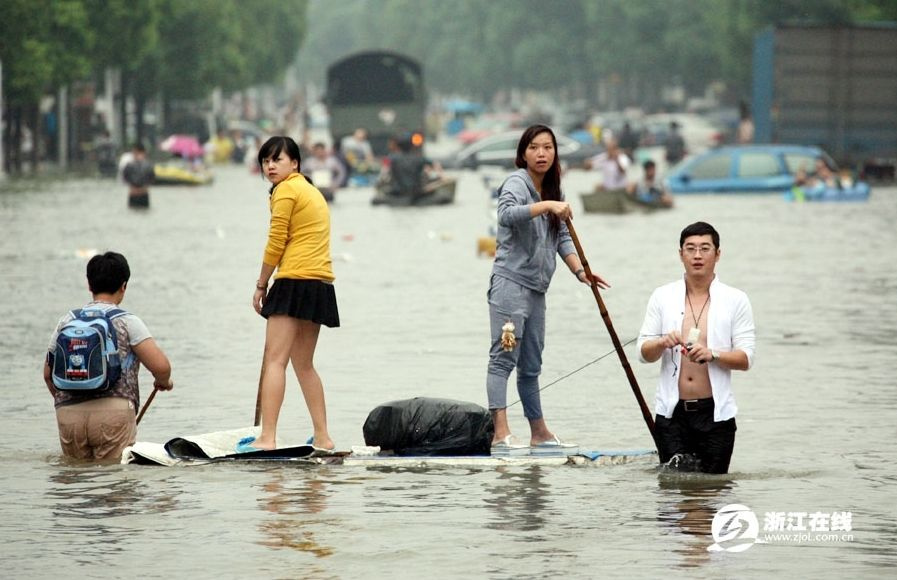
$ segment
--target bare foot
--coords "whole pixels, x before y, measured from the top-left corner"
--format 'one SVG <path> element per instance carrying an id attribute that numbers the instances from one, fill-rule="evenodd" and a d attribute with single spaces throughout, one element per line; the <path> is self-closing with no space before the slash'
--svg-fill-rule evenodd
<path id="1" fill-rule="evenodd" d="M 493 445 L 504 442 L 507 438 L 511 436 L 510 430 L 509 432 L 502 433 L 496 432 L 493 439 L 492 444 Z"/>
<path id="2" fill-rule="evenodd" d="M 248 444 L 259 450 L 272 450 L 276 448 L 276 444 L 272 441 L 264 440 L 257 438 Z"/>
<path id="3" fill-rule="evenodd" d="M 315 436 L 312 441 L 312 446 L 318 449 L 331 450 L 335 450 L 335 445 L 331 438 L 327 434 L 326 436 L 320 437 Z"/>
<path id="4" fill-rule="evenodd" d="M 547 441 L 551 441 L 555 440 L 555 435 L 552 433 L 547 431 L 543 433 L 532 434 L 530 444 L 532 446 L 536 446 Z"/>

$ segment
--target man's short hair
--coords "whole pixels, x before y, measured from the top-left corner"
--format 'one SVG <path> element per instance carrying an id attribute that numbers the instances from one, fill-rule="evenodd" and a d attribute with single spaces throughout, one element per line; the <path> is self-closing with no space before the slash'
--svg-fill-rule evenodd
<path id="1" fill-rule="evenodd" d="M 652 160 L 648 159 L 650 160 L 646 160 L 643 164 L 643 169 L 647 170 L 647 169 L 656 167 L 656 163 Z"/>
<path id="2" fill-rule="evenodd" d="M 680 235 L 679 246 L 682 247 L 686 238 L 693 236 L 697 236 L 710 235 L 714 245 L 718 250 L 720 246 L 720 238 L 716 229 L 708 223 L 701 221 L 686 226 L 682 231 Z"/>
<path id="3" fill-rule="evenodd" d="M 119 290 L 125 282 L 129 281 L 130 273 L 128 262 L 122 254 L 110 251 L 93 257 L 88 261 L 86 271 L 89 287 L 92 294 L 99 294 L 104 293 L 113 294 Z"/>

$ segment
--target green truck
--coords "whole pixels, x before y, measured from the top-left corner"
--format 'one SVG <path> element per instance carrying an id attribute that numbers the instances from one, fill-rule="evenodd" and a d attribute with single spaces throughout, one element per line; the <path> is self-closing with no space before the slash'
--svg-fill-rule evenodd
<path id="1" fill-rule="evenodd" d="M 366 128 L 374 154 L 380 156 L 387 154 L 388 139 L 393 136 L 423 132 L 425 121 L 426 96 L 420 64 L 408 57 L 394 52 L 379 51 L 357 53 L 346 57 L 331 65 L 327 71 L 326 101 L 330 119 L 330 130 L 334 143 L 339 143 L 342 138 L 353 133 L 358 128 Z"/>

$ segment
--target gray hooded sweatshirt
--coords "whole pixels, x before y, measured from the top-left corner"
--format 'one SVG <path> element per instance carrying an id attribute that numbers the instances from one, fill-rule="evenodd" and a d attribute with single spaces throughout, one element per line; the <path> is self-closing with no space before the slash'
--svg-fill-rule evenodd
<path id="1" fill-rule="evenodd" d="M 556 264 L 555 254 L 565 258 L 576 251 L 567 227 L 562 221 L 556 234 L 551 233 L 549 215 L 545 214 L 533 218 L 530 214 L 530 204 L 542 201 L 526 169 L 518 169 L 507 178 L 501 187 L 498 204 L 498 222 L 497 245 L 492 274 L 506 278 L 532 290 L 542 293 L 547 292 Z"/>

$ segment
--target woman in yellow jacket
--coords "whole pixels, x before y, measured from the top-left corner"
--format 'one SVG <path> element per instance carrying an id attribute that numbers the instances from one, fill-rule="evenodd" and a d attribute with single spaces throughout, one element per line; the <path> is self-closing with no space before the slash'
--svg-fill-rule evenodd
<path id="1" fill-rule="evenodd" d="M 285 392 L 286 364 L 291 361 L 312 419 L 314 431 L 313 446 L 331 450 L 334 446 L 327 429 L 325 398 L 322 382 L 313 365 L 313 358 L 321 325 L 339 327 L 339 317 L 334 288 L 330 251 L 330 219 L 328 206 L 322 194 L 299 172 L 300 154 L 298 145 L 290 137 L 274 136 L 263 144 L 258 153 L 258 163 L 263 175 L 272 183 L 270 202 L 271 223 L 260 272 L 252 302 L 255 311 L 267 319 L 266 336 L 261 385 L 261 434 L 256 438 L 244 438 L 237 446 L 238 452 L 272 449 L 276 446 L 276 427 Z M 274 281 L 269 290 L 268 283 L 273 273 Z"/>

